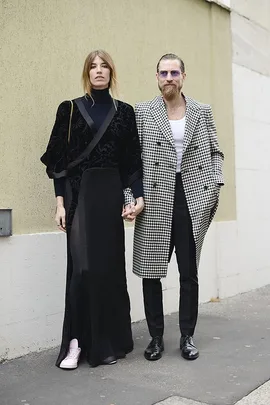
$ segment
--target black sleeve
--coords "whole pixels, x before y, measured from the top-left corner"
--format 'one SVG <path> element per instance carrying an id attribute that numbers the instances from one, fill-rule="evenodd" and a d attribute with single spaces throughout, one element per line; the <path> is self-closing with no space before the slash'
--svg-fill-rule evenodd
<path id="1" fill-rule="evenodd" d="M 124 188 L 130 187 L 134 189 L 136 197 L 141 196 L 143 192 L 142 187 L 142 181 L 143 173 L 142 169 L 141 150 L 137 128 L 136 123 L 134 110 L 130 105 L 126 104 L 125 109 L 123 116 L 126 134 L 125 135 L 125 147 L 121 161 L 121 175 L 123 183 Z M 137 184 L 137 180 L 141 180 L 141 186 L 139 181 Z"/>
<path id="2" fill-rule="evenodd" d="M 50 178 L 60 178 L 66 176 L 67 158 L 68 132 L 71 104 L 69 101 L 63 101 L 59 106 L 57 111 L 56 118 L 49 141 L 46 151 L 42 156 L 40 160 L 46 167 L 46 172 Z"/>
<path id="3" fill-rule="evenodd" d="M 57 179 L 53 179 L 54 183 L 55 196 L 57 197 L 58 196 L 64 197 L 65 193 L 65 178 L 63 177 Z"/>
<path id="4" fill-rule="evenodd" d="M 131 186 L 132 193 L 135 199 L 136 198 L 143 197 L 144 195 L 143 187 L 143 183 L 142 178 L 139 178 L 133 182 Z"/>

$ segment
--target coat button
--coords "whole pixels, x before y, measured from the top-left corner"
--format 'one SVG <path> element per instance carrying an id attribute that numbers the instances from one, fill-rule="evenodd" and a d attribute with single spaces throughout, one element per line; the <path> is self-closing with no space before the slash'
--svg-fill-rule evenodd
<path id="1" fill-rule="evenodd" d="M 156 144 L 157 142 L 157 146 L 161 146 L 161 142 L 157 141 Z"/>
<path id="2" fill-rule="evenodd" d="M 153 188 L 157 188 L 157 183 L 155 183 L 157 182 L 153 183 Z"/>
<path id="3" fill-rule="evenodd" d="M 199 165 L 198 168 L 200 170 L 202 170 L 202 165 Z"/>
<path id="4" fill-rule="evenodd" d="M 205 192 L 206 191 L 208 190 L 208 186 L 206 184 L 204 187 Z"/>
<path id="5" fill-rule="evenodd" d="M 155 166 L 159 166 L 159 162 L 155 162 Z"/>

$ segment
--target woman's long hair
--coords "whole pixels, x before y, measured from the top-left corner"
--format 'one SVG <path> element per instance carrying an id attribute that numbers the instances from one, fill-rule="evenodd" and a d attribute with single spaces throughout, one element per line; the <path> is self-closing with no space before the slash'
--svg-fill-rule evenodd
<path id="1" fill-rule="evenodd" d="M 91 95 L 92 85 L 90 81 L 89 73 L 93 62 L 97 55 L 98 56 L 108 65 L 108 66 L 110 70 L 110 76 L 109 87 L 113 95 L 118 93 L 117 92 L 117 87 L 116 70 L 115 65 L 111 57 L 106 51 L 102 50 L 95 50 L 90 53 L 86 58 L 84 65 L 82 76 L 82 80 L 83 86 L 85 93 Z"/>

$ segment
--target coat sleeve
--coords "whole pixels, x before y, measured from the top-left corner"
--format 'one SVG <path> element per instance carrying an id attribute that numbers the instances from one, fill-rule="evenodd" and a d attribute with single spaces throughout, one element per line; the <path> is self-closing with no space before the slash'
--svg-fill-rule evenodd
<path id="1" fill-rule="evenodd" d="M 139 185 L 143 196 L 143 188 L 142 179 L 143 175 L 142 168 L 141 153 L 140 136 L 137 119 L 137 114 L 135 119 L 134 111 L 132 107 L 130 107 L 130 121 L 132 125 L 130 127 L 132 130 L 133 134 L 131 138 L 131 143 L 129 147 L 130 152 L 126 156 L 134 154 L 135 160 L 136 161 L 135 166 L 137 166 L 137 172 L 133 184 Z M 127 183 L 129 186 L 124 189 L 124 206 L 131 203 L 136 201 L 135 200 L 132 190 L 132 186 L 129 181 Z M 135 111 L 136 113 L 136 108 Z"/>
<path id="2" fill-rule="evenodd" d="M 137 128 L 136 124 L 134 111 L 132 107 L 128 105 L 126 110 L 125 119 L 127 123 L 126 129 L 125 146 L 121 159 L 121 175 L 124 187 L 125 188 L 131 188 L 134 183 L 142 179 L 142 168 L 141 151 Z"/>
<path id="3" fill-rule="evenodd" d="M 221 186 L 224 185 L 224 180 L 222 170 L 224 158 L 224 154 L 222 152 L 219 147 L 216 128 L 214 120 L 211 106 L 208 106 L 207 110 L 206 111 L 206 120 L 209 137 L 210 142 L 211 154 L 212 165 L 213 169 L 214 179 L 215 183 Z"/>
<path id="4" fill-rule="evenodd" d="M 56 118 L 49 141 L 47 147 L 46 152 L 42 155 L 40 160 L 46 167 L 46 171 L 49 177 L 49 178 L 58 179 L 66 176 L 67 170 L 67 154 L 68 136 L 69 118 L 70 120 L 71 103 L 68 101 L 63 101 L 59 106 L 56 114 Z"/>
<path id="5" fill-rule="evenodd" d="M 136 104 L 135 107 L 135 116 L 138 133 L 141 150 L 143 150 L 143 119 L 142 115 L 140 111 L 140 107 L 139 104 Z"/>
<path id="6" fill-rule="evenodd" d="M 132 190 L 128 187 L 124 189 L 124 206 L 129 205 L 127 204 L 135 203 L 135 199 L 133 195 Z"/>

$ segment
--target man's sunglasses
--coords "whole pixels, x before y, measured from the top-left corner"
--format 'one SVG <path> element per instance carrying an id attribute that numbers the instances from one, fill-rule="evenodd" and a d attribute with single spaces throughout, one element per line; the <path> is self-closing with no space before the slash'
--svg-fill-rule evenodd
<path id="1" fill-rule="evenodd" d="M 160 78 L 166 78 L 170 72 L 171 76 L 171 77 L 175 78 L 180 76 L 181 72 L 182 71 L 176 70 L 167 71 L 165 70 L 160 70 L 158 73 Z"/>

